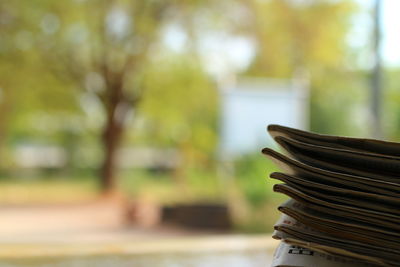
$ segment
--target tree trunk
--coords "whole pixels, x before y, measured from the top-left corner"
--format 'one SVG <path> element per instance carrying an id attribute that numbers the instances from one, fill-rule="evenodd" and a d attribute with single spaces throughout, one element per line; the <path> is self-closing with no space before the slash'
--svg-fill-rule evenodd
<path id="1" fill-rule="evenodd" d="M 103 131 L 102 139 L 104 150 L 104 159 L 101 168 L 100 177 L 101 181 L 101 189 L 103 193 L 111 192 L 115 189 L 116 183 L 116 177 L 115 173 L 116 167 L 116 158 L 119 145 L 120 144 L 123 130 L 122 123 L 118 121 L 115 115 L 115 110 L 108 115 L 108 118 L 106 124 Z"/>

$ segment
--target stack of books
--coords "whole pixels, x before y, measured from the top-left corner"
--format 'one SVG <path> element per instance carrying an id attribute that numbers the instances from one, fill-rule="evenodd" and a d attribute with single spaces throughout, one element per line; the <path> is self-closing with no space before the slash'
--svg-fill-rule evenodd
<path id="1" fill-rule="evenodd" d="M 322 135 L 277 125 L 270 125 L 267 130 L 277 143 L 288 153 L 289 157 L 268 148 L 263 149 L 263 153 L 278 165 L 282 171 L 271 173 L 270 177 L 282 182 L 274 185 L 274 191 L 287 195 L 290 199 L 278 207 L 282 216 L 275 226 L 274 238 L 281 240 L 281 244 L 275 252 L 273 266 L 320 266 L 324 267 L 337 266 L 345 267 L 360 266 L 400 266 L 400 143 L 389 142 L 377 140 Z"/>

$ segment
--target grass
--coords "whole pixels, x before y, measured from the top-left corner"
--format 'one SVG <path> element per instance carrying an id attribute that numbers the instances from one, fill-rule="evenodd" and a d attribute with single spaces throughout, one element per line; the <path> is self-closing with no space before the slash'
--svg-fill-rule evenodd
<path id="1" fill-rule="evenodd" d="M 98 194 L 97 185 L 94 179 L 66 179 L 57 177 L 56 179 L 41 179 L 25 181 L 18 181 L 8 180 L 0 182 L 0 204 L 5 205 L 30 204 L 34 205 L 39 204 L 68 203 L 75 203 L 82 202 L 94 199 Z"/>
<path id="2" fill-rule="evenodd" d="M 53 174 L 36 177 L 10 178 L 0 180 L 0 204 L 39 204 L 79 202 L 96 198 L 99 194 L 99 185 L 97 177 L 94 175 L 80 174 L 68 176 L 61 174 Z M 162 203 L 167 203 L 195 201 L 201 199 L 213 201 L 217 199 L 221 200 L 218 190 L 218 183 L 214 177 L 210 177 L 207 173 L 192 173 L 189 179 L 183 184 L 177 183 L 171 175 L 160 173 L 155 174 L 142 170 L 136 170 L 132 171 L 123 171 L 119 173 L 118 182 L 119 190 L 128 197 L 133 198 L 146 196 L 150 196 L 156 201 Z"/>

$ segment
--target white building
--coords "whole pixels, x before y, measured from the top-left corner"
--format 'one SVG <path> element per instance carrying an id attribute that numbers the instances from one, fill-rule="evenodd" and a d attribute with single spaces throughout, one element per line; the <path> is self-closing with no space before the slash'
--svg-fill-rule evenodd
<path id="1" fill-rule="evenodd" d="M 221 134 L 220 151 L 222 160 L 239 155 L 249 153 L 256 153 L 264 147 L 272 144 L 272 140 L 266 132 L 267 125 L 272 124 L 277 124 L 308 130 L 309 107 L 308 84 L 305 79 L 281 80 L 258 78 L 243 78 L 230 85 L 222 86 L 221 107 Z"/>

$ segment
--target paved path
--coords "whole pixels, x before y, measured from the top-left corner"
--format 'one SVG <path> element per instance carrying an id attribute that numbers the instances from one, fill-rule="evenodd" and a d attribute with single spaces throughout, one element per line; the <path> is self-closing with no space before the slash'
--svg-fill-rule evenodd
<path id="1" fill-rule="evenodd" d="M 244 235 L 215 235 L 168 237 L 149 239 L 141 239 L 135 235 L 131 236 L 127 234 L 121 241 L 116 235 L 113 240 L 97 242 L 89 241 L 54 243 L 26 244 L 0 245 L 0 267 L 85 267 L 89 266 L 98 267 L 202 267 L 265 267 L 271 264 L 273 250 L 277 244 L 267 235 L 248 236 Z"/>
<path id="2" fill-rule="evenodd" d="M 277 244 L 269 235 L 236 235 L 206 232 L 197 232 L 164 227 L 150 228 L 127 224 L 124 204 L 114 199 L 103 199 L 81 204 L 74 204 L 39 206 L 14 206 L 0 207 L 0 267 L 51 266 L 69 267 L 74 266 L 150 266 L 154 267 L 201 266 L 207 262 L 207 266 L 251 267 L 267 266 L 273 250 Z"/>
<path id="3" fill-rule="evenodd" d="M 26 240 L 35 237 L 50 238 L 54 235 L 64 233 L 107 230 L 121 228 L 125 223 L 125 210 L 123 205 L 117 201 L 113 200 L 97 200 L 91 202 L 76 204 L 53 205 L 23 206 L 6 206 L 0 207 L 0 243 Z"/>
<path id="4" fill-rule="evenodd" d="M 194 236 L 166 237 L 150 239 L 141 239 L 134 235 L 132 237 L 128 232 L 124 239 L 119 239 L 117 235 L 113 240 L 103 240 L 100 242 L 87 241 L 71 242 L 53 242 L 5 244 L 0 245 L 0 259 L 26 257 L 30 258 L 35 257 L 57 257 L 103 255 L 138 255 L 161 254 L 198 253 L 204 253 L 252 251 L 257 251 L 262 250 L 271 253 L 278 243 L 271 239 L 270 235 L 212 235 Z"/>

